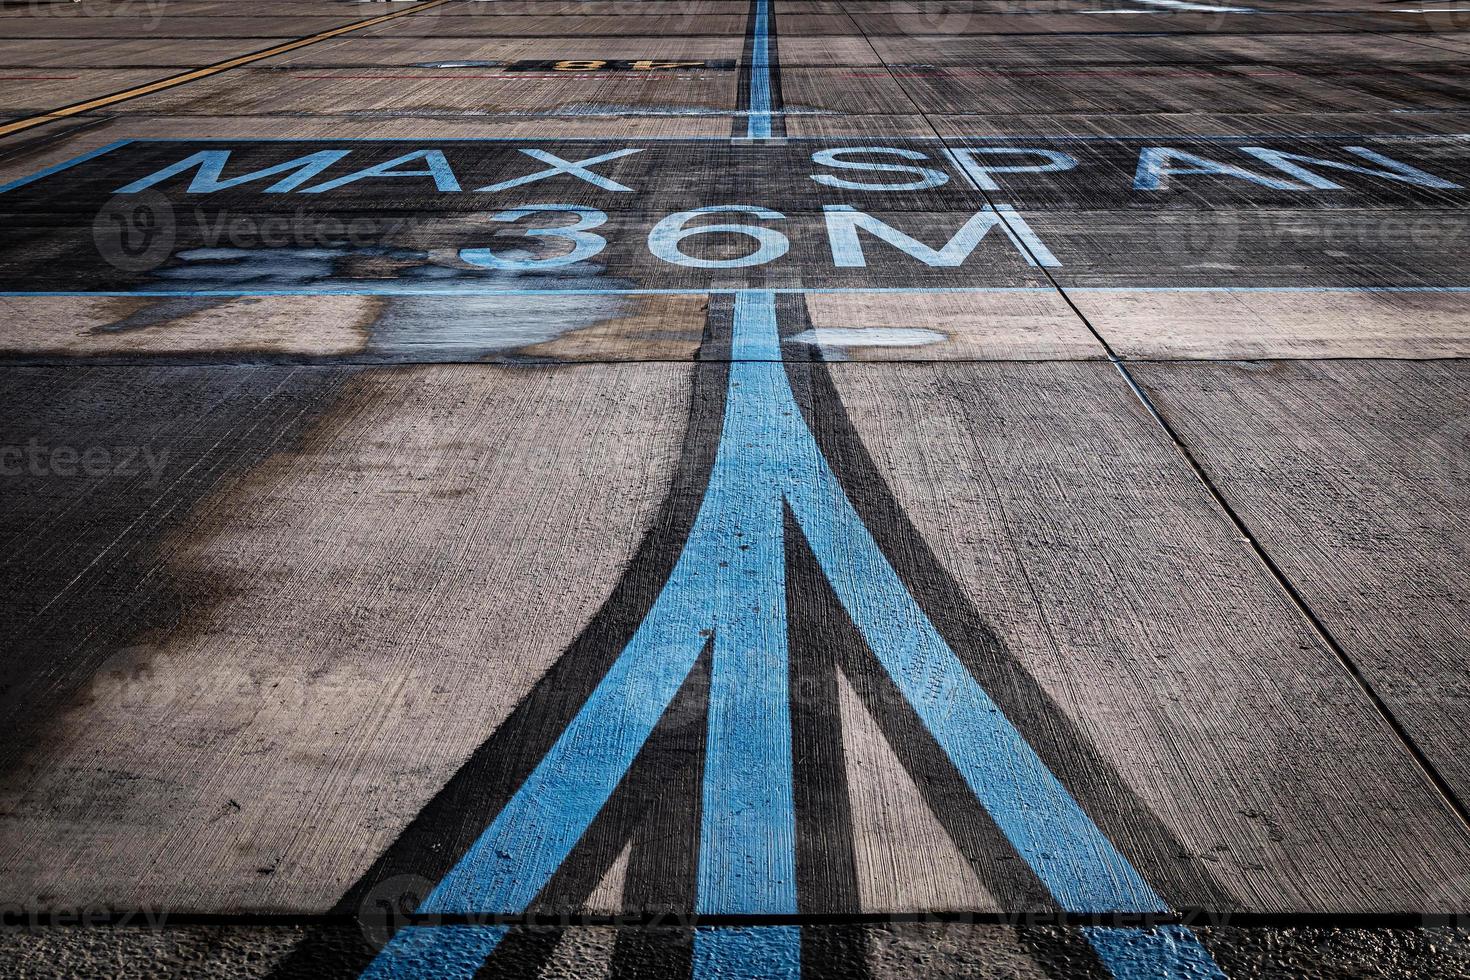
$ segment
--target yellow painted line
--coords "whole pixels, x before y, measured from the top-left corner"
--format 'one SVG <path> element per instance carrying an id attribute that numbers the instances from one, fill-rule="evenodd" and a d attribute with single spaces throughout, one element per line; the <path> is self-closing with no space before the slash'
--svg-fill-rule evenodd
<path id="1" fill-rule="evenodd" d="M 126 100 L 161 91 L 342 35 L 449 3 L 455 0 L 427 0 L 415 3 L 413 7 L 345 25 L 327 31 L 163 79 L 126 90 L 0 125 L 0 138 L 9 135 Z"/>

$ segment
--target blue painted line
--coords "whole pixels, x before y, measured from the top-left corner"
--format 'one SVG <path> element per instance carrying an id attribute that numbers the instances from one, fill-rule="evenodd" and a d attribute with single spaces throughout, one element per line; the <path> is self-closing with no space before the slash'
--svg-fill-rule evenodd
<path id="1" fill-rule="evenodd" d="M 938 139 L 944 141 L 1029 141 L 1042 143 L 1059 140 L 1097 142 L 1142 143 L 1155 146 L 1163 141 L 1182 140 L 1197 142 L 1226 142 L 1247 140 L 1356 139 L 1380 141 L 1423 142 L 1470 139 L 1470 134 L 1440 134 L 1428 135 L 1340 133 L 1268 133 L 1224 135 L 1200 135 L 1185 133 L 1173 133 L 1150 136 L 1119 136 L 1092 134 L 1052 134 L 1041 136 L 980 135 L 941 137 L 909 137 L 903 139 Z M 821 139 L 828 143 L 835 142 L 832 137 L 803 137 L 803 139 Z M 1143 36 L 1124 34 L 1125 37 Z"/>
<path id="2" fill-rule="evenodd" d="M 348 287 L 341 288 L 251 289 L 213 290 L 208 289 L 107 291 L 0 291 L 0 297 L 96 297 L 101 298 L 124 297 L 182 298 L 212 297 L 227 298 L 276 296 L 361 296 L 522 297 L 656 295 L 709 295 L 714 292 L 732 293 L 736 290 L 680 289 L 519 289 L 432 288 L 401 287 L 386 283 L 366 288 Z"/>
<path id="3" fill-rule="evenodd" d="M 1165 925 L 1150 929 L 1130 928 L 1084 927 L 1082 931 L 1116 980 L 1226 980 L 1226 975 L 1191 931 L 1182 925 Z"/>
<path id="4" fill-rule="evenodd" d="M 634 140 L 621 133 L 604 136 L 583 136 L 557 139 L 512 137 L 372 138 L 273 138 L 183 137 L 174 139 L 151 137 L 119 140 L 49 168 L 0 186 L 0 193 L 8 192 L 130 144 L 201 143 L 251 144 L 256 143 L 362 143 L 369 144 L 408 143 L 431 146 L 448 143 L 556 143 L 729 142 L 728 137 L 702 136 L 641 136 Z M 1270 133 L 1205 136 L 1180 133 L 1143 137 L 1090 134 L 937 136 L 915 136 L 893 137 L 895 141 L 906 143 L 924 141 L 953 142 L 1014 142 L 1029 144 L 1063 141 L 1113 142 L 1138 142 L 1153 145 L 1170 140 L 1188 140 L 1198 142 L 1221 142 L 1255 140 L 1350 139 L 1415 143 L 1470 139 L 1470 133 L 1422 135 L 1345 133 Z M 769 138 L 772 115 L 768 25 L 767 0 L 758 0 L 757 24 L 751 82 L 751 104 L 746 138 Z M 783 138 L 791 142 L 843 143 L 843 137 L 797 136 Z"/>
<path id="5" fill-rule="evenodd" d="M 616 662 L 551 749 L 486 830 L 427 897 L 419 911 L 426 913 L 517 913 L 525 910 L 561 865 L 611 795 L 705 646 L 701 632 L 713 628 L 713 579 L 696 549 L 685 552 L 649 613 Z"/>
<path id="6" fill-rule="evenodd" d="M 1225 141 L 1276 139 L 1352 139 L 1421 142 L 1470 139 L 1469 134 L 1284 133 L 1278 132 L 1225 135 L 1202 135 L 1179 132 L 1144 136 L 1121 136 L 1089 134 L 954 135 L 950 136 L 916 135 L 886 137 L 902 143 L 965 141 L 1015 141 L 1048 142 L 1056 140 L 1154 143 L 1160 140 Z M 382 137 L 318 137 L 314 138 L 220 137 L 139 138 L 123 141 L 135 143 L 363 143 L 406 143 L 429 146 L 442 143 L 604 143 L 612 141 L 625 143 L 654 142 L 729 142 L 729 136 L 639 136 L 635 139 L 625 134 L 613 133 L 605 136 L 547 137 Z M 783 136 L 787 142 L 816 142 L 835 145 L 857 138 L 837 136 Z M 1414 111 L 1441 113 L 1470 113 L 1466 110 L 1427 109 Z"/>
<path id="7" fill-rule="evenodd" d="M 829 582 L 865 641 L 1015 849 L 1065 910 L 1073 912 L 1166 912 L 1168 907 L 1081 808 L 947 645 L 902 582 L 867 529 L 798 415 L 783 427 L 796 453 L 812 461 L 804 478 L 787 487 L 787 499 Z M 785 402 L 796 407 L 788 387 Z"/>
<path id="8" fill-rule="evenodd" d="M 1191 10 L 1209 12 L 1247 13 L 1258 13 L 1255 8 L 1193 2 L 1195 0 L 1129 0 L 1132 2 L 1181 10 Z"/>
<path id="9" fill-rule="evenodd" d="M 472 980 L 485 959 L 509 930 L 506 926 L 472 925 L 408 926 L 397 932 L 363 973 L 362 980 L 406 980 L 410 978 L 433 977 L 439 980 Z"/>
<path id="10" fill-rule="evenodd" d="M 1332 293 L 1457 293 L 1470 291 L 1470 286 L 1391 286 L 1253 287 L 1224 286 L 1220 287 L 1163 287 L 1141 286 L 1078 287 L 1063 285 L 1062 289 L 1069 293 L 1111 293 L 1132 292 L 1165 293 Z"/>
<path id="11" fill-rule="evenodd" d="M 548 137 L 401 137 L 245 137 L 238 138 L 190 136 L 173 138 L 151 137 L 134 139 L 129 142 L 144 143 L 304 143 L 310 144 L 333 143 L 404 143 L 427 146 L 445 143 L 505 143 L 528 144 L 557 143 L 603 143 L 611 141 L 633 143 L 650 141 L 661 142 L 682 142 L 693 141 L 729 143 L 729 136 L 639 136 L 635 139 L 625 133 L 602 136 Z M 1373 138 L 1356 134 L 1353 138 Z M 721 115 L 734 115 L 737 113 L 721 113 Z M 936 137 L 914 137 L 929 139 Z"/>
<path id="12" fill-rule="evenodd" d="M 1250 15 L 1264 13 L 1257 10 L 1242 8 L 1232 8 L 1213 6 L 1199 6 L 1189 5 L 1160 10 L 1144 9 L 1096 9 L 1075 11 L 1079 14 L 1094 15 L 1160 15 L 1177 14 L 1183 11 L 1227 13 Z M 1157 0 L 1132 0 L 1132 2 L 1157 2 Z"/>
<path id="13" fill-rule="evenodd" d="M 771 574 L 785 565 L 780 489 L 785 474 L 765 462 L 783 449 L 764 422 L 768 406 L 757 386 L 759 369 L 783 371 L 778 363 L 733 364 L 719 447 L 706 494 L 682 554 L 643 622 L 571 723 L 492 823 L 423 901 L 420 913 L 517 913 L 527 908 L 584 834 L 634 760 L 713 633 L 712 687 L 727 704 L 713 705 L 704 797 L 711 812 L 701 828 L 699 909 L 748 913 L 795 913 L 795 836 L 786 673 L 784 584 L 772 590 Z M 773 359 L 780 355 L 774 327 L 774 297 L 767 292 L 755 311 L 770 309 L 768 325 L 735 344 L 736 350 Z M 778 670 L 778 677 L 761 679 L 749 673 Z M 736 312 L 751 315 L 748 300 Z"/>
<path id="14" fill-rule="evenodd" d="M 123 139 L 103 146 L 30 175 L 0 186 L 0 193 L 5 193 L 68 169 L 85 162 L 99 157 L 134 141 Z"/>
<path id="15" fill-rule="evenodd" d="M 1063 908 L 1073 912 L 1167 912 L 1167 906 L 1099 829 L 949 648 L 907 589 L 858 515 L 806 425 L 781 361 L 774 290 L 737 293 L 725 413 L 709 484 L 683 551 L 643 622 L 571 723 L 492 823 L 422 903 L 421 914 L 513 914 L 527 909 L 601 811 L 712 636 L 711 687 L 696 910 L 702 914 L 791 914 L 797 912 L 782 504 L 788 502 L 827 579 L 870 648 L 1009 841 Z M 700 977 L 783 976 L 770 964 L 799 961 L 799 934 L 710 931 L 704 934 Z M 1214 964 L 1189 931 L 1098 934 L 1106 951 L 1152 949 L 1114 957 L 1137 977 L 1171 975 L 1146 972 L 1165 955 Z M 407 979 L 443 975 L 409 953 L 434 942 L 412 935 L 384 950 L 396 972 L 376 975 Z M 488 955 L 500 935 L 486 932 L 470 950 Z"/>
<path id="16" fill-rule="evenodd" d="M 796 834 L 789 696 L 783 495 L 793 465 L 781 426 L 772 424 L 772 410 L 786 410 L 771 388 L 772 372 L 781 373 L 774 293 L 741 292 L 735 298 L 731 372 L 720 446 L 696 528 L 699 540 L 723 545 L 724 555 L 713 567 L 718 613 L 714 635 L 696 911 L 701 914 L 793 914 L 797 912 L 795 849 Z"/>
<path id="17" fill-rule="evenodd" d="M 224 298 L 279 296 L 408 296 L 473 297 L 644 296 L 669 295 L 692 296 L 731 295 L 746 291 L 738 288 L 642 289 L 434 289 L 400 288 L 388 285 L 366 289 L 143 290 L 128 291 L 0 291 L 1 298 L 52 297 L 113 298 L 124 297 L 181 298 L 217 297 Z M 1314 286 L 1310 287 L 1180 286 L 1063 286 L 1067 294 L 1144 292 L 1151 293 L 1327 293 L 1336 294 L 1377 293 L 1470 293 L 1470 286 Z M 1055 293 L 1054 287 L 975 287 L 883 287 L 775 288 L 767 291 L 777 295 L 806 294 L 846 295 L 893 294 L 907 295 L 938 294 Z"/>
<path id="18" fill-rule="evenodd" d="M 800 957 L 801 935 L 799 926 L 773 926 L 769 927 L 723 928 L 700 927 L 695 931 L 692 975 L 695 980 L 797 980 L 800 976 Z"/>
<path id="19" fill-rule="evenodd" d="M 769 0 L 756 0 L 749 87 L 750 113 L 747 125 L 747 138 L 766 139 L 772 136 L 772 100 L 769 34 L 770 28 Z"/>

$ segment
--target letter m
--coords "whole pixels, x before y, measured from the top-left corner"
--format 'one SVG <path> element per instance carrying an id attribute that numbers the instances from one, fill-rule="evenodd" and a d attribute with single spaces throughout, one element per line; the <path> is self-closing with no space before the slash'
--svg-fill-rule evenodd
<path id="1" fill-rule="evenodd" d="M 285 175 L 264 189 L 266 193 L 277 193 L 290 191 L 312 179 L 348 154 L 349 150 L 326 150 L 300 157 L 266 168 L 230 178 L 223 178 L 223 171 L 230 155 L 231 150 L 207 150 L 195 154 L 118 189 L 116 194 L 134 194 L 191 170 L 195 171 L 188 189 L 188 193 L 201 194 L 227 189 L 250 182 Z"/>
<path id="2" fill-rule="evenodd" d="M 931 267 L 955 267 L 961 265 L 992 230 L 999 228 L 1030 266 L 1059 267 L 1060 262 L 1015 210 L 1009 205 L 986 206 L 976 213 L 940 248 L 934 248 L 866 213 L 845 205 L 827 205 L 824 209 L 833 260 L 836 267 L 861 268 L 868 265 L 858 233 L 859 228 Z"/>

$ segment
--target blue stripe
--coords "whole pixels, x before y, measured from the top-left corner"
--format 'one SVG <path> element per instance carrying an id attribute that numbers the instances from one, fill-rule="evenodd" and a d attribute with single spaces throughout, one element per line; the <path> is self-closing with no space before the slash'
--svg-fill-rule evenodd
<path id="1" fill-rule="evenodd" d="M 631 640 L 561 736 L 494 820 L 421 904 L 421 914 L 517 913 L 526 909 L 564 861 L 613 792 L 693 666 L 711 631 L 715 634 L 710 722 L 698 903 L 702 912 L 795 913 L 794 817 L 786 656 L 781 487 L 788 473 L 766 462 L 780 456 L 782 430 L 764 425 L 771 372 L 781 373 L 779 362 L 733 365 L 719 447 L 707 490 L 687 542 L 669 578 Z M 768 356 L 777 351 L 772 293 L 737 303 L 737 335 L 752 320 L 749 342 L 737 340 L 735 350 Z"/>
<path id="2" fill-rule="evenodd" d="M 180 297 L 351 296 L 529 297 L 678 295 L 685 296 L 736 295 L 750 290 L 717 287 L 680 289 L 424 289 L 386 285 L 369 289 L 142 290 L 130 291 L 0 291 L 0 298 L 55 297 L 107 298 L 124 297 L 176 298 Z M 1362 293 L 1470 293 L 1470 286 L 1307 286 L 1252 287 L 1236 286 L 1063 286 L 1066 294 L 1143 292 L 1148 293 L 1240 293 L 1244 294 L 1299 293 L 1349 294 Z M 763 291 L 778 295 L 807 294 L 897 294 L 901 295 L 952 294 L 1055 293 L 1056 287 L 977 286 L 973 287 L 877 287 L 775 288 Z"/>
<path id="3" fill-rule="evenodd" d="M 778 361 L 783 358 L 776 318 L 774 290 L 738 290 L 735 295 L 731 350 L 731 360 Z M 750 400 L 748 394 L 735 390 L 732 384 L 731 396 L 737 398 L 739 404 L 746 405 Z M 769 392 L 776 396 L 780 392 Z M 762 407 L 769 410 L 769 404 Z"/>
<path id="4" fill-rule="evenodd" d="M 1470 139 L 1470 134 L 1451 133 L 1426 135 L 1404 134 L 1278 132 L 1225 135 L 1201 135 L 1182 132 L 1143 136 L 1122 136 L 1091 134 L 956 135 L 952 136 L 914 135 L 887 137 L 904 143 L 922 141 L 1043 141 L 1136 142 L 1151 143 L 1161 140 L 1180 139 L 1204 142 L 1221 142 L 1268 139 L 1343 139 L 1409 142 L 1428 142 Z M 729 136 L 664 136 L 642 135 L 633 140 L 625 133 L 611 133 L 603 136 L 549 137 L 492 137 L 305 137 L 283 138 L 249 137 L 190 137 L 172 138 L 142 137 L 120 142 L 185 144 L 192 143 L 408 143 L 430 146 L 445 143 L 584 143 L 661 141 L 666 142 L 729 142 Z M 846 138 L 838 136 L 785 136 L 791 142 L 839 143 Z M 1463 110 L 1408 110 L 1412 112 L 1464 112 Z"/>
<path id="5" fill-rule="evenodd" d="M 561 865 L 611 795 L 694 664 L 706 641 L 699 633 L 713 626 L 712 590 L 701 553 L 696 548 L 685 552 L 649 613 L 625 649 L 568 727 L 497 817 L 423 902 L 422 913 L 514 913 L 524 911 Z"/>
<path id="6" fill-rule="evenodd" d="M 828 581 L 875 655 L 1004 834 L 1065 910 L 1077 912 L 1165 912 L 1165 904 L 1085 813 L 952 652 L 904 586 L 854 509 L 807 427 L 780 362 L 774 291 L 743 291 L 736 296 L 731 356 L 725 412 L 709 485 L 683 551 L 644 621 L 572 722 L 491 824 L 424 901 L 420 913 L 517 913 L 531 904 L 601 810 L 688 674 L 712 630 L 714 638 L 696 911 L 701 914 L 791 914 L 797 912 L 782 501 L 788 501 Z M 698 942 L 696 977 L 793 976 L 799 960 L 799 931 L 702 930 Z M 368 976 L 425 979 L 446 974 L 432 962 L 439 952 L 483 960 L 503 933 L 485 932 L 458 941 L 440 931 L 401 933 L 370 967 Z M 1190 932 L 1100 934 L 1100 954 L 1141 976 L 1168 951 L 1214 966 Z"/>
<path id="7" fill-rule="evenodd" d="M 735 299 L 731 367 L 721 440 L 696 532 L 700 542 L 710 538 L 724 552 L 712 571 L 718 609 L 713 650 L 696 912 L 703 914 L 784 914 L 797 912 L 795 839 L 782 495 L 793 464 L 782 428 L 772 417 L 782 404 L 773 397 L 772 376 L 782 372 L 773 293 L 740 293 Z"/>
<path id="8" fill-rule="evenodd" d="M 764 416 L 774 445 L 793 462 L 784 493 L 827 579 L 868 645 L 1014 847 L 1068 912 L 1163 912 L 1166 906 L 1091 820 L 956 657 L 915 602 L 854 509 L 805 424 L 781 364 L 743 364 L 744 376 L 758 374 L 763 380 Z"/>
<path id="9" fill-rule="evenodd" d="M 800 976 L 800 956 L 801 932 L 798 926 L 773 926 L 734 928 L 700 928 L 695 931 L 692 977 L 696 980 L 797 980 Z"/>
<path id="10" fill-rule="evenodd" d="M 279 138 L 257 137 L 210 137 L 194 136 L 171 138 L 138 138 L 128 142 L 177 144 L 200 143 L 307 143 L 311 144 L 334 143 L 403 143 L 428 146 L 447 143 L 518 143 L 522 144 L 565 143 L 630 142 L 626 133 L 603 136 L 548 137 L 379 137 L 285 137 Z M 696 141 L 729 143 L 729 136 L 640 136 L 631 142 L 657 141 L 672 142 Z M 1355 135 L 1351 138 L 1373 138 L 1369 136 Z M 937 137 L 918 136 L 917 139 L 933 139 Z"/>
<path id="11" fill-rule="evenodd" d="M 1178 286 L 1164 287 L 1142 286 L 1111 286 L 1079 287 L 1063 285 L 1062 290 L 1069 293 L 1093 292 L 1100 293 L 1135 292 L 1166 293 L 1410 293 L 1454 293 L 1470 291 L 1470 287 L 1429 285 L 1423 286 L 1312 286 L 1308 287 L 1286 286 L 1262 286 L 1258 287 L 1238 286 Z"/>
<path id="12" fill-rule="evenodd" d="M 361 976 L 366 980 L 414 980 L 432 978 L 436 980 L 472 980 L 484 961 L 507 932 L 508 927 L 484 925 L 453 925 L 449 926 L 409 926 L 397 932 Z"/>
<path id="13" fill-rule="evenodd" d="M 1090 819 L 948 647 L 888 563 L 829 470 L 823 467 L 807 487 L 794 487 L 788 499 L 824 571 L 865 640 L 1003 833 L 1064 909 L 1075 912 L 1164 912 L 1167 907 Z"/>
<path id="14" fill-rule="evenodd" d="M 1226 975 L 1192 932 L 1182 925 L 1167 925 L 1150 929 L 1128 928 L 1084 927 L 1083 931 L 1100 958 L 1116 980 L 1226 980 Z"/>
<path id="15" fill-rule="evenodd" d="M 748 138 L 769 138 L 772 134 L 772 106 L 769 49 L 769 0 L 756 0 L 753 31 L 752 60 L 750 64 Z"/>
<path id="16" fill-rule="evenodd" d="M 0 194 L 2 194 L 63 171 L 87 161 L 97 158 L 129 143 L 134 140 L 123 139 L 106 145 L 30 175 L 0 186 Z"/>
<path id="17" fill-rule="evenodd" d="M 207 289 L 169 290 L 95 291 L 82 290 L 66 291 L 0 291 L 0 297 L 151 297 L 160 298 L 298 296 L 316 297 L 331 296 L 488 297 L 646 295 L 709 295 L 713 293 L 731 293 L 737 290 L 681 289 L 557 289 L 423 288 L 385 284 L 366 288 L 353 287 L 327 288 L 213 290 Z"/>

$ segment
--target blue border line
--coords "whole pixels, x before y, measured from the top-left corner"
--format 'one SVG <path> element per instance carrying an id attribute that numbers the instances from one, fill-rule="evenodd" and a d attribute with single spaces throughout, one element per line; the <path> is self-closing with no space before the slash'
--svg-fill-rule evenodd
<path id="1" fill-rule="evenodd" d="M 0 291 L 0 298 L 57 297 L 106 298 L 166 298 L 303 296 L 307 297 L 338 296 L 486 297 L 629 296 L 703 296 L 736 294 L 753 287 L 723 287 L 676 289 L 568 289 L 560 290 L 442 289 L 434 290 L 381 287 L 370 289 L 152 290 L 118 291 Z M 1060 289 L 1068 294 L 1083 293 L 1456 293 L 1470 292 L 1470 286 L 1177 286 L 1072 286 L 1062 283 Z M 764 290 L 776 294 L 861 294 L 931 294 L 1054 293 L 1059 290 L 1051 286 L 1017 287 L 978 287 L 781 287 Z"/>
<path id="2" fill-rule="evenodd" d="M 132 144 L 167 143 L 223 143 L 240 144 L 263 143 L 408 143 L 427 145 L 453 143 L 603 143 L 611 141 L 632 142 L 729 142 L 729 136 L 636 136 L 614 134 L 605 136 L 583 136 L 563 138 L 531 137 L 458 137 L 449 138 L 405 137 L 371 138 L 313 137 L 272 138 L 266 137 L 144 137 L 119 140 L 0 186 L 0 195 Z M 1214 142 L 1238 140 L 1292 139 L 1344 139 L 1411 142 L 1470 140 L 1470 133 L 1417 135 L 1407 134 L 1320 133 L 1254 133 L 1210 136 L 1176 133 L 1151 136 L 1104 136 L 1095 134 L 907 136 L 884 136 L 880 139 L 907 142 L 1019 142 L 1068 141 L 1153 143 L 1174 139 Z M 748 138 L 770 138 L 769 64 L 763 72 L 752 71 L 752 108 L 749 114 Z M 855 140 L 859 137 L 825 136 L 783 136 L 785 142 L 838 144 Z M 763 109 L 755 109 L 758 87 L 762 89 Z M 764 133 L 757 133 L 758 124 L 764 127 Z"/>
<path id="3" fill-rule="evenodd" d="M 1200 135 L 1185 133 L 1171 133 L 1142 136 L 1116 136 L 1093 134 L 954 135 L 950 136 L 917 135 L 843 136 L 783 136 L 786 142 L 817 142 L 833 144 L 845 141 L 882 139 L 909 142 L 923 141 L 982 140 L 1036 141 L 1061 140 L 1118 142 L 1147 142 L 1172 139 L 1219 141 L 1254 139 L 1341 139 L 1392 140 L 1415 142 L 1470 139 L 1470 133 L 1421 134 L 1327 133 L 1285 133 L 1278 132 L 1222 135 Z M 500 142 L 525 143 L 563 143 L 620 141 L 637 142 L 729 142 L 729 136 L 636 136 L 628 134 L 610 134 L 601 136 L 550 137 L 500 136 L 468 137 L 197 137 L 142 137 L 121 141 L 125 143 L 402 143 L 422 144 Z M 1463 110 L 1431 110 L 1437 112 L 1452 111 L 1470 115 L 1468 108 Z"/>
<path id="4" fill-rule="evenodd" d="M 30 175 L 0 186 L 0 193 L 5 193 L 44 178 L 66 170 L 77 165 L 103 155 L 123 146 L 137 141 L 130 139 L 124 139 L 106 145 Z"/>

